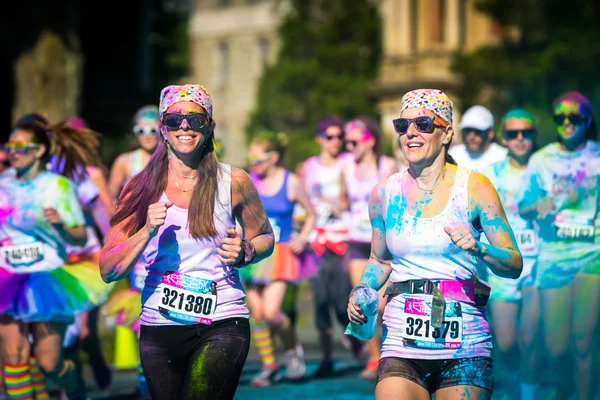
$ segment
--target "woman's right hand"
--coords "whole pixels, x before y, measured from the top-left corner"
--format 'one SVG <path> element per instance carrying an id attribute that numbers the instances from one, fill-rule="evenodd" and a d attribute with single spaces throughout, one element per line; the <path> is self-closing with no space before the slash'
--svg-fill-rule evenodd
<path id="1" fill-rule="evenodd" d="M 367 322 L 367 318 L 362 312 L 360 307 L 354 301 L 354 295 L 352 295 L 349 300 L 348 308 L 347 309 L 349 320 L 357 325 L 361 325 Z"/>
<path id="2" fill-rule="evenodd" d="M 152 204 L 148 207 L 147 218 L 145 227 L 150 236 L 151 237 L 155 236 L 160 226 L 164 225 L 168 209 L 174 204 L 171 202 L 158 202 Z"/>
<path id="3" fill-rule="evenodd" d="M 547 198 L 542 199 L 537 202 L 536 206 L 538 217 L 539 219 L 543 219 L 557 209 L 553 201 L 550 197 L 545 197 Z"/>

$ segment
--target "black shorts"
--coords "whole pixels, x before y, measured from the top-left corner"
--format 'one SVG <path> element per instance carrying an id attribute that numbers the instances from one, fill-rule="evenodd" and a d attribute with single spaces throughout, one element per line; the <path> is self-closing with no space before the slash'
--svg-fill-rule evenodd
<path id="1" fill-rule="evenodd" d="M 480 357 L 434 360 L 411 359 L 394 357 L 386 357 L 379 360 L 377 382 L 389 377 L 401 377 L 416 383 L 425 388 L 430 393 L 434 393 L 439 389 L 461 385 L 481 387 L 491 392 L 493 388 L 493 360 L 489 357 Z"/>
<path id="2" fill-rule="evenodd" d="M 358 259 L 363 260 L 367 260 L 370 258 L 371 248 L 371 243 L 352 242 L 348 242 L 348 251 L 350 260 L 354 260 Z"/>

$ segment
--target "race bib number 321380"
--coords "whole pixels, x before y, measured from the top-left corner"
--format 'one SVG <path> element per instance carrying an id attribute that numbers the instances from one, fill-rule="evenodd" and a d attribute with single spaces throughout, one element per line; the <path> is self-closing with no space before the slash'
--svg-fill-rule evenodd
<path id="1" fill-rule="evenodd" d="M 174 272 L 167 272 L 163 277 L 162 282 L 159 286 L 161 297 L 161 301 L 158 308 L 160 313 L 166 317 L 186 323 L 199 323 L 209 325 L 212 323 L 217 304 L 216 287 L 213 281 Z"/>

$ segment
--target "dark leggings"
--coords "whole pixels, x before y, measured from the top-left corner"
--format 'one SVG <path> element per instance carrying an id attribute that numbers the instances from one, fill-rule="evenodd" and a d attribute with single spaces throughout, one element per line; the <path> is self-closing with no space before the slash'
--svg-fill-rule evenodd
<path id="1" fill-rule="evenodd" d="M 141 326 L 140 339 L 140 355 L 142 368 L 145 376 L 152 399 L 168 400 L 233 399 L 250 346 L 250 331 L 248 318 L 231 318 L 206 325 L 171 326 Z"/>

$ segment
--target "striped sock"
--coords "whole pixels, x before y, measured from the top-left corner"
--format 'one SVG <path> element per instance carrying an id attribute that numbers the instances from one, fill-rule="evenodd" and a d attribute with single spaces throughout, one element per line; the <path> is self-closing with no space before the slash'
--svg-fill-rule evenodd
<path id="1" fill-rule="evenodd" d="M 49 400 L 50 398 L 46 388 L 46 384 L 45 377 L 41 371 L 34 357 L 32 356 L 29 361 L 30 370 L 33 387 L 34 396 L 36 400 Z"/>
<path id="2" fill-rule="evenodd" d="M 289 328 L 290 326 L 290 319 L 285 313 L 281 312 L 279 312 L 275 317 L 274 319 L 270 321 L 269 325 L 274 329 L 281 330 L 285 330 Z"/>
<path id="3" fill-rule="evenodd" d="M 63 360 L 59 366 L 53 371 L 45 374 L 47 377 L 67 392 L 67 395 L 77 394 L 85 391 L 85 387 L 82 386 L 82 382 L 75 368 L 75 364 L 73 360 Z"/>
<path id="4" fill-rule="evenodd" d="M 9 399 L 29 400 L 33 400 L 33 388 L 31 376 L 28 362 L 20 365 L 11 365 L 5 362 L 4 367 L 4 376 L 6 392 Z"/>
<path id="5" fill-rule="evenodd" d="M 253 321 L 252 328 L 252 339 L 255 343 L 259 355 L 260 355 L 263 367 L 272 368 L 276 368 L 277 364 L 276 364 L 273 344 L 269 327 L 265 321 Z"/>

